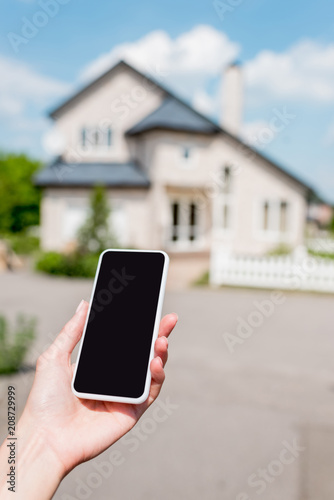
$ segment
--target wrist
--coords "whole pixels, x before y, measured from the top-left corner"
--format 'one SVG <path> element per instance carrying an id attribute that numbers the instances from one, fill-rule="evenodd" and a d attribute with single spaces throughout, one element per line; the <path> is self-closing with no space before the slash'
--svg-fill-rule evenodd
<path id="1" fill-rule="evenodd" d="M 27 500 L 34 499 L 47 500 L 51 498 L 55 492 L 60 482 L 65 475 L 65 470 L 63 465 L 54 452 L 49 446 L 47 437 L 43 432 L 39 432 L 29 420 L 23 416 L 17 424 L 16 440 L 10 437 L 3 442 L 0 456 L 2 473 L 0 477 L 0 485 L 1 499 L 13 498 L 13 491 L 8 489 L 13 483 L 8 483 L 9 477 L 8 475 L 10 471 L 14 479 L 14 486 L 17 500 Z M 15 462 L 11 464 L 7 463 L 10 451 L 10 442 L 15 450 Z M 14 466 L 14 470 L 9 468 Z"/>

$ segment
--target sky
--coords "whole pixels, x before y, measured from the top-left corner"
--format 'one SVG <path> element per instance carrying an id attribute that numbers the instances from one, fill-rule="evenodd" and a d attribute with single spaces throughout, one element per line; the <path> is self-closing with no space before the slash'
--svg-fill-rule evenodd
<path id="1" fill-rule="evenodd" d="M 241 133 L 243 139 L 311 185 L 329 202 L 334 203 L 334 4 L 331 0 L 191 0 L 170 0 L 166 2 L 123 0 L 119 2 L 103 0 L 2 0 L 0 22 L 0 150 L 22 152 L 44 161 L 50 160 L 49 140 L 53 125 L 46 113 L 122 58 L 154 77 L 211 118 L 219 121 L 221 113 L 221 85 L 224 68 L 233 61 L 240 61 L 244 85 L 243 123 Z M 275 116 L 283 116 L 279 132 L 272 126 Z"/>

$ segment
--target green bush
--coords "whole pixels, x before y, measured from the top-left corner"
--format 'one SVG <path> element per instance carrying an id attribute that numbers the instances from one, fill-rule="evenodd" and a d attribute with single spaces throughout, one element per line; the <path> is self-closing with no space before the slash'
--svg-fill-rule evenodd
<path id="1" fill-rule="evenodd" d="M 17 318 L 14 331 L 10 330 L 8 323 L 4 316 L 0 316 L 0 374 L 7 374 L 17 372 L 21 367 L 28 349 L 35 338 L 35 334 L 36 320 L 33 318 L 28 318 L 21 314 Z"/>
<path id="2" fill-rule="evenodd" d="M 74 277 L 94 277 L 98 261 L 99 255 L 93 254 L 89 254 L 83 255 L 78 253 L 64 254 L 56 252 L 46 252 L 41 254 L 37 260 L 35 266 L 36 270 L 50 274 Z"/>
<path id="3" fill-rule="evenodd" d="M 29 255 L 33 253 L 39 249 L 39 242 L 40 244 L 39 237 L 28 234 L 25 231 L 20 233 L 6 234 L 3 237 L 8 243 L 11 249 L 18 255 Z"/>
<path id="4" fill-rule="evenodd" d="M 292 252 L 292 248 L 287 245 L 283 243 L 280 244 L 270 250 L 267 254 L 269 256 L 286 256 L 291 254 Z"/>
<path id="5" fill-rule="evenodd" d="M 323 252 L 319 251 L 314 251 L 310 249 L 308 249 L 308 253 L 313 256 L 315 257 L 327 259 L 334 260 L 334 254 L 332 253 Z"/>
<path id="6" fill-rule="evenodd" d="M 205 286 L 209 284 L 209 271 L 207 271 L 203 273 L 194 283 L 195 286 Z"/>

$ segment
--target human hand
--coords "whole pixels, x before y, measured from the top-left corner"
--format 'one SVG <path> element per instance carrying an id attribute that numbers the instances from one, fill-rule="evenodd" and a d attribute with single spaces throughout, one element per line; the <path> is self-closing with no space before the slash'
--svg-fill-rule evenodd
<path id="1" fill-rule="evenodd" d="M 82 301 L 73 317 L 64 327 L 53 343 L 39 358 L 37 362 L 35 380 L 22 416 L 19 423 L 19 429 L 23 442 L 29 443 L 30 437 L 39 436 L 39 448 L 42 443 L 47 455 L 44 463 L 48 463 L 48 469 L 52 468 L 57 476 L 53 483 L 54 490 L 62 478 L 77 465 L 98 455 L 114 443 L 130 430 L 159 394 L 165 377 L 164 366 L 167 360 L 168 337 L 177 322 L 177 314 L 170 314 L 164 317 L 160 323 L 159 336 L 155 343 L 154 358 L 150 365 L 152 377 L 149 398 L 143 403 L 138 405 L 82 399 L 76 398 L 71 389 L 71 381 L 73 376 L 74 366 L 71 362 L 71 353 L 81 337 L 88 309 L 88 302 Z M 31 496 L 31 498 L 51 498 L 48 496 Z"/>

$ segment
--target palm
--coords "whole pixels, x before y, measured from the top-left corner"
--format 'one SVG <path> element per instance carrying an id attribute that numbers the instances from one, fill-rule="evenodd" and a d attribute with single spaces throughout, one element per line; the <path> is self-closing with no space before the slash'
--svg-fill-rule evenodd
<path id="1" fill-rule="evenodd" d="M 159 394 L 164 376 L 162 367 L 158 360 L 154 359 L 151 366 L 152 376 L 151 390 L 148 400 L 139 405 L 135 405 L 82 399 L 77 398 L 70 389 L 74 366 L 70 364 L 70 352 L 56 350 L 53 359 L 48 359 L 47 351 L 38 364 L 35 380 L 28 402 L 26 411 L 30 413 L 39 432 L 44 432 L 45 438 L 61 461 L 67 472 L 79 463 L 90 459 L 102 452 L 132 428 L 143 413 Z M 172 314 L 162 320 L 159 336 L 167 336 L 175 325 L 176 319 Z M 79 334 L 76 338 L 72 339 L 71 350 L 82 334 L 82 320 L 75 327 Z M 157 342 L 155 355 L 160 355 L 166 362 L 167 356 Z"/>

